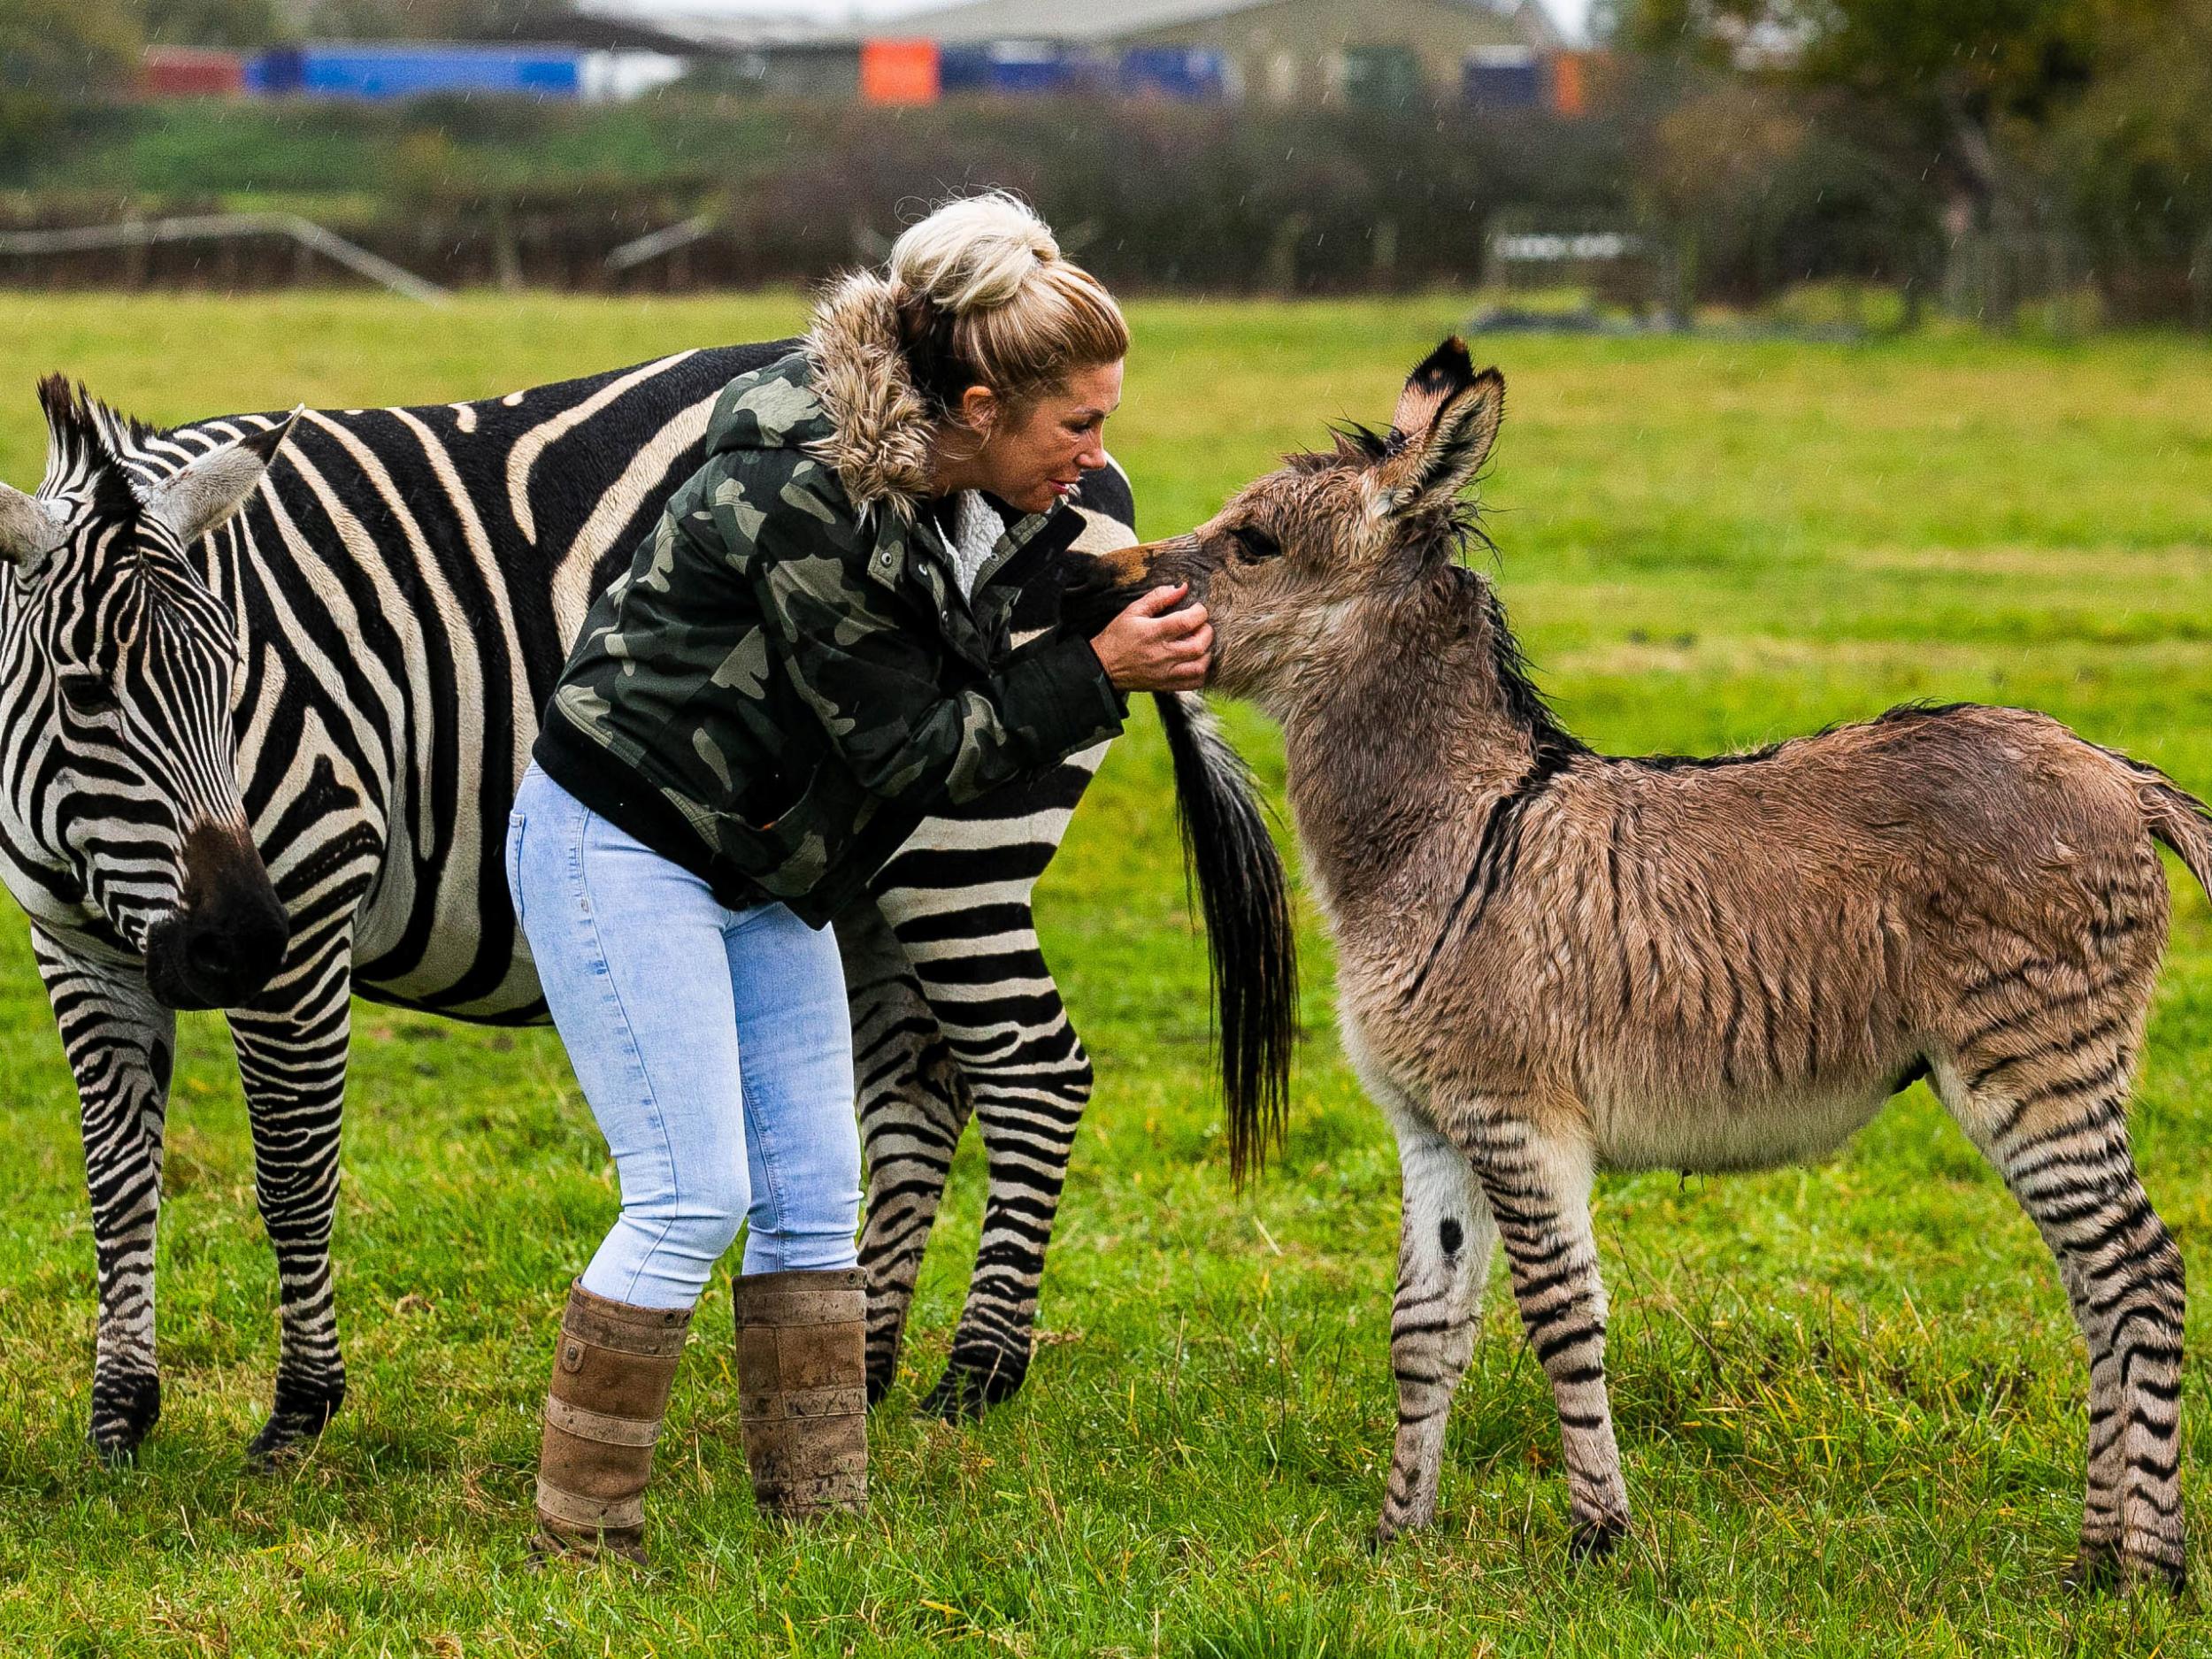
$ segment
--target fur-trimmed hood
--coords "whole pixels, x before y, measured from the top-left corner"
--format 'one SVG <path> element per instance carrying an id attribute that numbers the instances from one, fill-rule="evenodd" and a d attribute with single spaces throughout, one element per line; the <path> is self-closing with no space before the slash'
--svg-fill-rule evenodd
<path id="1" fill-rule="evenodd" d="M 812 388 L 830 427 L 829 434 L 807 443 L 808 453 L 833 470 L 864 520 L 879 503 L 910 523 L 930 489 L 933 422 L 900 347 L 900 330 L 892 286 L 881 276 L 862 270 L 838 280 L 819 301 L 803 349 L 812 373 Z"/>

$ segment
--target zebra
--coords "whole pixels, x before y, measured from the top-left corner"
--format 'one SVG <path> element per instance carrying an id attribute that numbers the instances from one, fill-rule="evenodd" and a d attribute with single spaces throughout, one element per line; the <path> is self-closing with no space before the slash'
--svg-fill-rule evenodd
<path id="1" fill-rule="evenodd" d="M 505 890 L 503 822 L 547 699 L 590 602 L 701 459 L 710 407 L 726 382 L 798 347 L 786 341 L 681 351 L 639 365 L 475 403 L 218 417 L 161 431 L 116 412 L 56 375 L 41 383 L 49 465 L 35 497 L 1 487 L 0 878 L 22 905 L 80 1097 L 100 1300 L 88 1437 L 104 1460 L 127 1461 L 159 1417 L 153 1262 L 176 1010 L 225 1010 L 249 1107 L 257 1199 L 279 1266 L 280 1352 L 271 1413 L 248 1449 L 264 1465 L 313 1439 L 345 1394 L 330 1255 L 352 996 L 493 1025 L 541 1023 L 546 1013 Z M 1035 781 L 925 823 L 875 877 L 869 902 L 837 920 L 851 993 L 868 1201 L 861 1253 L 870 1286 L 869 1386 L 872 1403 L 892 1386 L 917 1274 L 955 1147 L 972 1115 L 989 1160 L 981 1246 L 947 1366 L 923 1409 L 962 1416 L 1009 1398 L 1025 1380 L 1046 1248 L 1093 1073 L 1036 940 L 1030 894 L 1105 753 L 1102 744 Z M 1240 861 L 1273 862 L 1249 782 L 1194 699 L 1160 699 L 1187 810 L 1242 833 Z M 1116 465 L 1086 480 L 1086 548 L 1133 543 L 1129 481 Z M 1225 1003 L 1221 1032 L 1229 1073 L 1277 1065 L 1287 1015 L 1256 1038 L 1250 1010 Z M 1239 910 L 1260 930 L 1282 930 L 1279 869 L 1274 911 Z"/>

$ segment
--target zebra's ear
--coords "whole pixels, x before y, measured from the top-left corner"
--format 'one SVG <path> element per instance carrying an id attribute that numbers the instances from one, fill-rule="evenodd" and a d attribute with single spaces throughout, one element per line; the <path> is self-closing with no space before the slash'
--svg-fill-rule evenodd
<path id="1" fill-rule="evenodd" d="M 65 526 L 44 503 L 8 486 L 0 483 L 0 562 L 26 568 L 60 545 L 65 537 Z"/>
<path id="2" fill-rule="evenodd" d="M 279 425 L 246 436 L 194 459 L 179 472 L 145 491 L 143 507 L 188 547 L 221 526 L 242 507 L 265 474 L 268 467 L 301 412 L 296 409 Z"/>

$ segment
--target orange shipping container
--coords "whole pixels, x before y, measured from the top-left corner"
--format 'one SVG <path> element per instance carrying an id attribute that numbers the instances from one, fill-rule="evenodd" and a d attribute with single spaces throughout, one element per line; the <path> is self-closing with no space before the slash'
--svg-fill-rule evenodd
<path id="1" fill-rule="evenodd" d="M 909 104 L 934 103 L 941 90 L 939 51 L 936 42 L 927 40 L 870 40 L 862 44 L 860 61 L 860 89 L 864 102 L 873 104 Z"/>
<path id="2" fill-rule="evenodd" d="M 1568 117 L 1578 117 L 1587 112 L 1588 98 L 1586 55 L 1578 52 L 1559 51 L 1552 57 L 1552 109 L 1555 113 Z"/>

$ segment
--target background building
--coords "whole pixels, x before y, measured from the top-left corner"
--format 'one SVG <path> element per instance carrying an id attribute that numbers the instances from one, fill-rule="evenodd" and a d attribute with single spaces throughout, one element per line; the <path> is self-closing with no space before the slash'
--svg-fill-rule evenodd
<path id="1" fill-rule="evenodd" d="M 945 47 L 1057 48 L 1069 51 L 1118 55 L 1141 49 L 1178 50 L 1217 55 L 1224 89 L 1229 98 L 1286 105 L 1344 103 L 1381 107 L 1454 100 L 1498 80 L 1469 79 L 1471 69 L 1524 67 L 1532 104 L 1545 100 L 1539 65 L 1561 50 L 1563 39 L 1537 0 L 1121 0 L 1111 5 L 1077 6 L 1057 0 L 971 0 L 966 4 L 901 17 L 896 27 Z"/>

